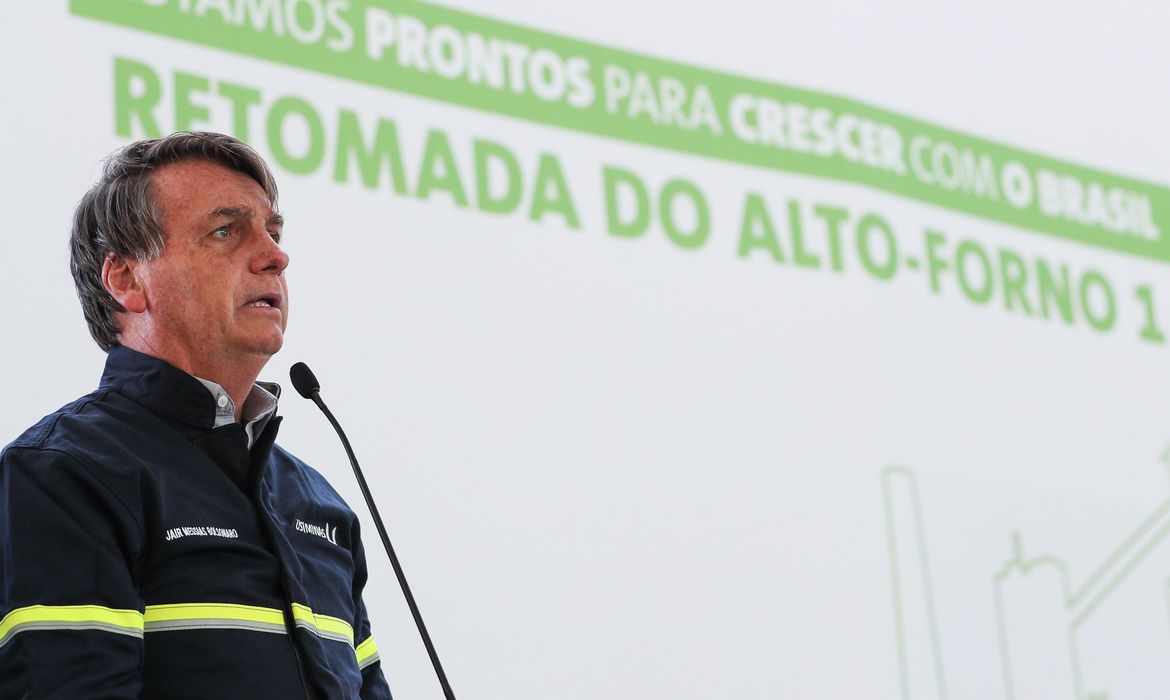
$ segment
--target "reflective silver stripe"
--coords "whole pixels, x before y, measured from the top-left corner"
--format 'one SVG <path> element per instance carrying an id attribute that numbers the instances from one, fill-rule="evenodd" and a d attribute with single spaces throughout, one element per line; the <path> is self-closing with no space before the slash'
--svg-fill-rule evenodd
<path id="1" fill-rule="evenodd" d="M 380 657 L 379 653 L 375 652 L 374 654 L 359 662 L 358 664 L 359 670 L 363 670 L 369 666 L 380 661 Z"/>
<path id="2" fill-rule="evenodd" d="M 350 644 L 350 638 L 345 634 L 320 628 L 315 624 L 306 620 L 297 618 L 295 621 L 296 626 L 301 628 L 306 629 L 324 639 Z"/>
<path id="3" fill-rule="evenodd" d="M 278 634 L 287 634 L 287 630 L 283 624 L 278 625 L 225 618 L 205 618 L 194 620 L 182 620 L 150 621 L 145 623 L 145 633 L 171 631 L 206 629 L 236 629 Z"/>
<path id="4" fill-rule="evenodd" d="M 103 631 L 141 639 L 144 635 L 141 630 L 131 629 L 107 623 L 96 622 L 55 623 L 51 622 L 26 622 L 12 626 L 4 637 L 0 639 L 0 647 L 2 647 L 18 634 L 29 631 L 48 630 L 65 630 L 70 631 L 93 630 Z"/>

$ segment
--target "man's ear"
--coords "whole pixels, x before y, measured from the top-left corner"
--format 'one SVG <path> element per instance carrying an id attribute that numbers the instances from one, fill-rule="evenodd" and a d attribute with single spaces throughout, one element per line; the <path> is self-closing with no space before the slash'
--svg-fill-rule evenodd
<path id="1" fill-rule="evenodd" d="M 115 300 L 119 302 L 126 311 L 132 313 L 143 313 L 147 308 L 147 297 L 142 280 L 137 271 L 139 262 L 136 258 L 118 256 L 111 252 L 104 261 L 102 271 L 102 284 Z"/>

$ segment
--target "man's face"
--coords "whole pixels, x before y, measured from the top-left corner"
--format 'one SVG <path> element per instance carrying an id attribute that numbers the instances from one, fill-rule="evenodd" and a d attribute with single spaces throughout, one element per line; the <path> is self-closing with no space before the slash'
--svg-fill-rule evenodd
<path id="1" fill-rule="evenodd" d="M 210 161 L 194 160 L 165 165 L 152 176 L 152 193 L 161 210 L 161 223 L 166 235 L 164 251 L 158 258 L 141 262 L 137 268 L 146 292 L 145 336 L 154 354 L 196 374 L 239 364 L 263 363 L 281 348 L 287 320 L 288 298 L 284 272 L 289 258 L 278 245 L 283 219 L 273 211 L 260 184 L 246 175 Z"/>

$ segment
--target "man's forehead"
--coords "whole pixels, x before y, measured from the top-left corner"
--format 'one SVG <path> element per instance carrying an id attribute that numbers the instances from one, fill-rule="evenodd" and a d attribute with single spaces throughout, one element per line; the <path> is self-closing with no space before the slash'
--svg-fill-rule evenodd
<path id="1" fill-rule="evenodd" d="M 224 163 L 209 158 L 188 158 L 161 165 L 156 169 L 153 178 L 178 182 L 190 179 L 194 180 L 207 179 L 220 179 L 227 175 L 246 180 L 262 190 L 264 189 L 257 180 L 246 172 L 232 167 Z"/>
<path id="2" fill-rule="evenodd" d="M 202 215 L 208 218 L 228 216 L 235 218 L 258 215 L 268 219 L 280 215 L 273 210 L 270 198 L 259 182 L 247 174 L 214 161 L 198 159 L 180 161 L 162 166 L 151 177 L 151 186 L 155 199 L 167 211 L 183 210 L 190 214 Z"/>

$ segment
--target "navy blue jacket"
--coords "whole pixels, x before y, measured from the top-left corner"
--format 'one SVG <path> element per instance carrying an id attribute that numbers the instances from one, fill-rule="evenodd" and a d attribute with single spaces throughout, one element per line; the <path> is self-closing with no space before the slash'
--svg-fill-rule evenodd
<path id="1" fill-rule="evenodd" d="M 41 420 L 0 453 L 0 698 L 120 699 L 379 700 L 390 698 L 361 596 L 367 573 L 356 516 L 320 474 L 274 444 L 280 418 L 272 418 L 249 451 L 243 428 L 238 423 L 214 429 L 215 404 L 211 393 L 193 377 L 158 359 L 124 348 L 111 349 L 99 389 Z"/>

